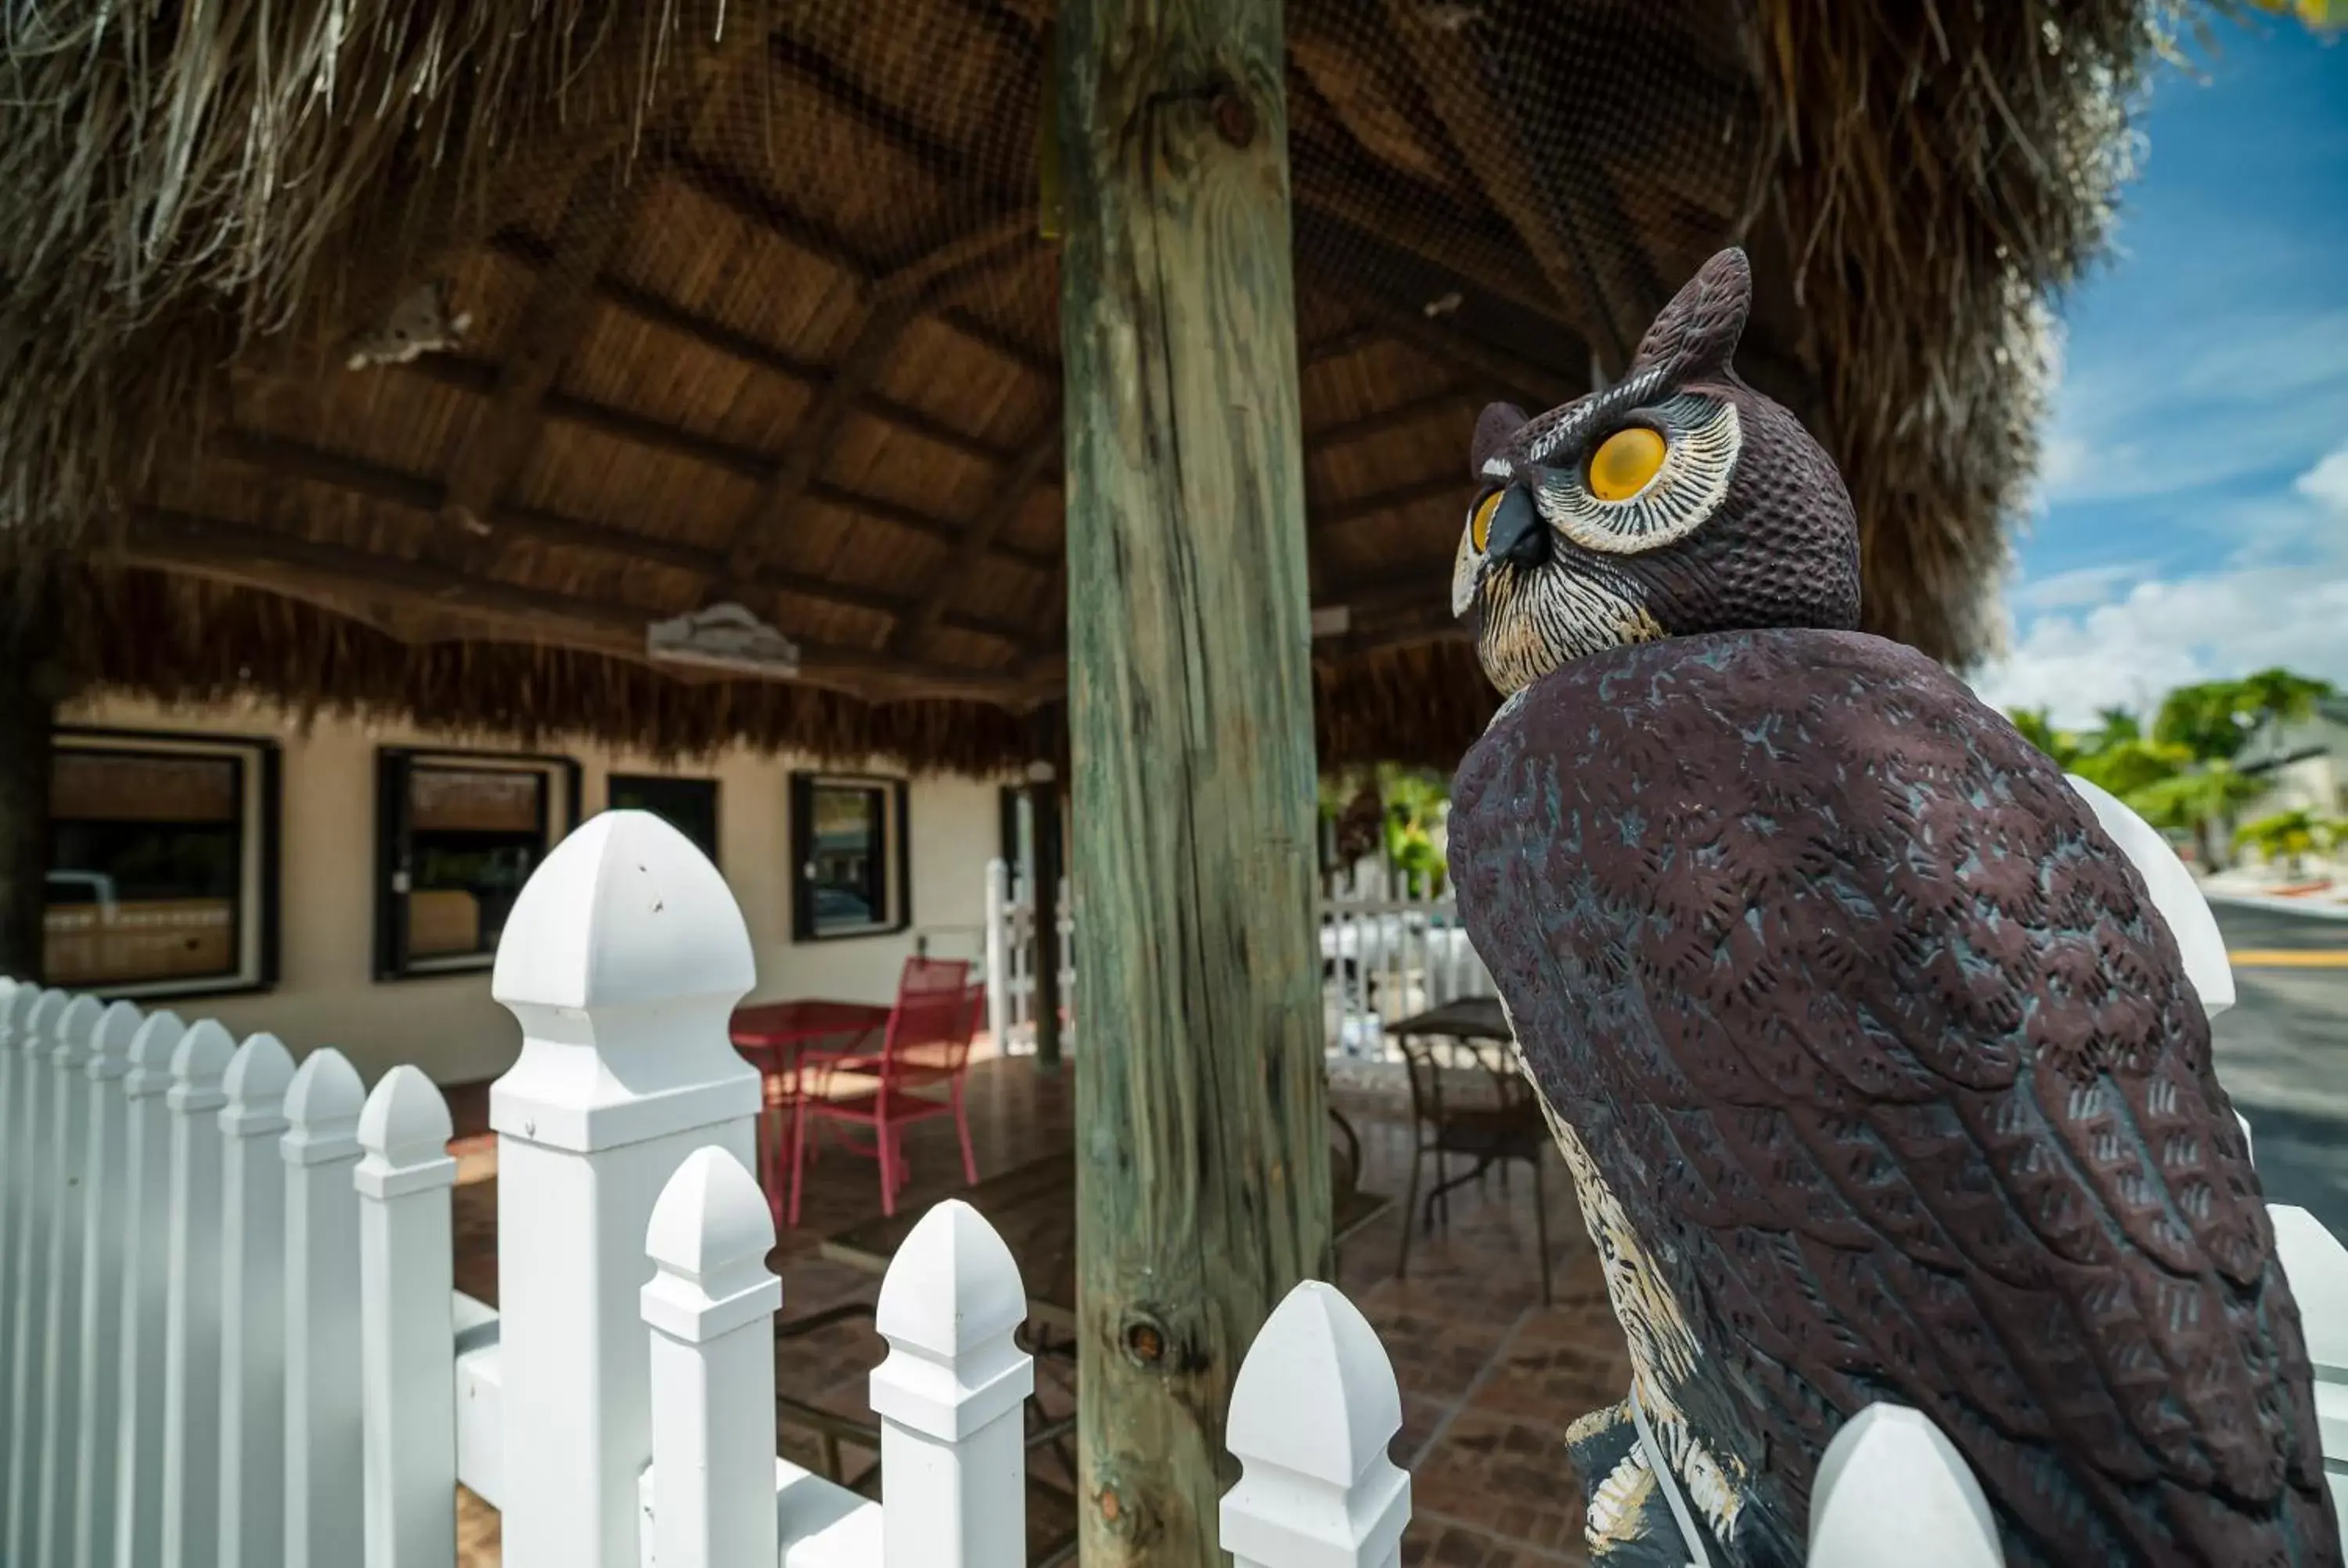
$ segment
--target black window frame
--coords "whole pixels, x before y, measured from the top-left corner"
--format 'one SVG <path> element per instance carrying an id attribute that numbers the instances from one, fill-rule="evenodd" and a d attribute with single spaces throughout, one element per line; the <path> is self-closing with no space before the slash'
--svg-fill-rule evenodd
<path id="1" fill-rule="evenodd" d="M 812 771 L 789 774 L 789 817 L 792 942 L 797 945 L 897 936 L 911 928 L 913 920 L 910 835 L 910 794 L 908 781 L 901 777 Z M 815 792 L 821 787 L 852 788 L 880 794 L 884 804 L 879 815 L 883 868 L 879 881 L 893 904 L 884 921 L 827 932 L 819 928 L 814 907 L 812 869 Z"/>
<path id="2" fill-rule="evenodd" d="M 429 960 L 420 966 L 406 958 L 407 891 L 396 886 L 407 857 L 407 785 L 415 766 L 444 766 L 453 772 L 489 766 L 545 774 L 561 782 L 563 797 L 561 806 L 542 794 L 540 816 L 544 852 L 549 852 L 581 823 L 582 771 L 576 760 L 563 755 L 427 746 L 380 746 L 376 752 L 374 829 L 376 854 L 374 897 L 373 979 L 379 984 L 478 975 L 493 968 L 496 951 Z"/>
<path id="3" fill-rule="evenodd" d="M 145 755 L 227 755 L 238 765 L 238 794 L 244 817 L 239 828 L 258 837 L 253 850 L 239 856 L 250 867 L 242 875 L 236 905 L 238 967 L 218 977 L 175 978 L 96 984 L 88 993 L 106 1000 L 126 999 L 142 1002 L 255 995 L 274 989 L 281 981 L 283 833 L 283 748 L 273 737 L 61 723 L 52 730 L 52 751 L 79 750 Z M 79 820 L 57 812 L 53 799 L 49 812 L 52 844 L 56 822 Z M 252 882 L 249 900 L 244 881 Z M 246 921 L 252 923 L 249 943 Z"/>
<path id="4" fill-rule="evenodd" d="M 719 856 L 722 797 L 719 780 L 711 776 L 614 773 L 605 775 L 605 809 L 622 809 L 616 798 L 623 789 L 642 790 L 655 795 L 667 790 L 698 794 L 705 800 L 709 837 L 705 844 L 667 813 L 654 805 L 637 808 L 648 810 L 677 829 L 700 848 L 715 866 L 723 865 Z"/>

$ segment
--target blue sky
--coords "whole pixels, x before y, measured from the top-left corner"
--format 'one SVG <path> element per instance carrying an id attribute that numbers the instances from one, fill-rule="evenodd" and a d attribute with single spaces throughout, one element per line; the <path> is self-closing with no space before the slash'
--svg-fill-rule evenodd
<path id="1" fill-rule="evenodd" d="M 2173 685 L 2281 664 L 2348 684 L 2348 36 L 2327 43 L 2289 20 L 2217 29 L 2214 49 L 2193 48 L 2194 70 L 2162 67 L 2135 125 L 2144 139 L 2137 179 L 2124 192 L 2112 254 L 2059 305 L 2065 329 L 2064 373 L 2046 440 L 2038 505 L 2023 528 L 2007 601 L 2013 626 L 2009 654 L 1974 677 L 1982 697 L 2000 705 L 2050 705 L 2060 722 L 2086 723 L 2102 705 L 2147 706 Z"/>

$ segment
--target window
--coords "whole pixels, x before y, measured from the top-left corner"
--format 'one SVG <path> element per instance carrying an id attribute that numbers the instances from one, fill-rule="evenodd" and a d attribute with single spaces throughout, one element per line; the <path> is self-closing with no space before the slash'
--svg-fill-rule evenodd
<path id="1" fill-rule="evenodd" d="M 797 774 L 792 776 L 792 835 L 798 872 L 795 885 L 793 931 L 795 942 L 891 933 L 906 929 L 911 921 L 910 866 L 906 849 L 908 811 L 906 784 L 899 780 Z"/>
<path id="2" fill-rule="evenodd" d="M 716 780 L 615 774 L 609 776 L 607 793 L 610 809 L 644 810 L 662 818 L 696 845 L 715 864 L 717 860 L 717 785 Z"/>
<path id="3" fill-rule="evenodd" d="M 275 979 L 278 753 L 271 743 L 60 730 L 51 763 L 51 828 L 44 929 L 44 979 L 51 985 L 125 998 L 256 989 Z"/>
<path id="4" fill-rule="evenodd" d="M 376 978 L 386 979 L 489 968 L 520 891 L 555 840 L 576 821 L 577 768 L 560 759 L 417 753 L 387 749 L 378 754 L 379 885 Z"/>

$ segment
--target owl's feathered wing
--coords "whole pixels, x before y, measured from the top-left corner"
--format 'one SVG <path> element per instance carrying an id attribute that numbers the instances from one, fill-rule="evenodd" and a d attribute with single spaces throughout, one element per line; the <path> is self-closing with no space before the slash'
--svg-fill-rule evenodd
<path id="1" fill-rule="evenodd" d="M 1463 764 L 1454 791 L 1450 859 L 1467 928 L 1509 1007 L 1525 1062 L 1616 1215 L 1689 1348 L 1649 1350 L 1657 1391 L 1735 1493 L 1736 1561 L 1798 1563 L 1817 1462 L 1840 1423 L 1878 1399 L 1924 1409 L 1962 1450 L 1995 1505 L 2012 1563 L 2339 1566 L 2303 1337 L 2243 1139 L 2213 1071 L 2208 1022 L 2139 878 L 2054 767 L 1935 663 L 1861 634 L 1778 630 L 1672 640 L 1571 662 L 1512 701 Z"/>

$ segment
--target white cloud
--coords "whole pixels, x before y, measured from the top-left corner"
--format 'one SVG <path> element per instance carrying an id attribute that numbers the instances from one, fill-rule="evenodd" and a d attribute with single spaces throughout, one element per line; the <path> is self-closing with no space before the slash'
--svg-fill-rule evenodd
<path id="1" fill-rule="evenodd" d="M 2000 708 L 2044 707 L 2064 725 L 2088 725 L 2101 708 L 2117 706 L 2144 711 L 2174 687 L 2279 665 L 2348 685 L 2348 570 L 2316 579 L 2299 568 L 2258 568 L 2178 580 L 2139 583 L 2123 597 L 2079 613 L 2041 616 L 2017 641 L 2006 658 L 1977 675 L 1972 684 L 1984 702 Z"/>
<path id="2" fill-rule="evenodd" d="M 2348 686 L 2348 446 L 2342 446 L 2300 476 L 2293 497 L 2254 499 L 2216 519 L 2244 543 L 2226 568 L 2205 575 L 2150 580 L 2137 566 L 2086 568 L 2017 587 L 2011 599 L 2017 610 L 2035 612 L 2003 659 L 1977 674 L 1972 683 L 1983 701 L 2002 709 L 2044 707 L 2059 724 L 2085 726 L 2106 707 L 2148 708 L 2173 687 L 2280 665 Z"/>
<path id="3" fill-rule="evenodd" d="M 2149 498 L 2219 486 L 2270 472 L 2335 440 L 2348 414 L 2348 310 L 2288 321 L 2226 319 L 2222 336 L 2208 331 L 2173 333 L 2088 369 L 2068 368 L 2057 390 L 2055 414 L 2037 476 L 2041 494 L 2049 502 Z"/>
<path id="4" fill-rule="evenodd" d="M 2019 583 L 2009 591 L 2008 603 L 2014 611 L 2032 614 L 2095 607 L 2108 601 L 2119 592 L 2152 576 L 2150 563 L 2128 562 L 2077 569 Z"/>
<path id="5" fill-rule="evenodd" d="M 2294 489 L 2348 521 L 2348 443 L 2330 452 L 2314 467 L 2295 480 Z"/>

